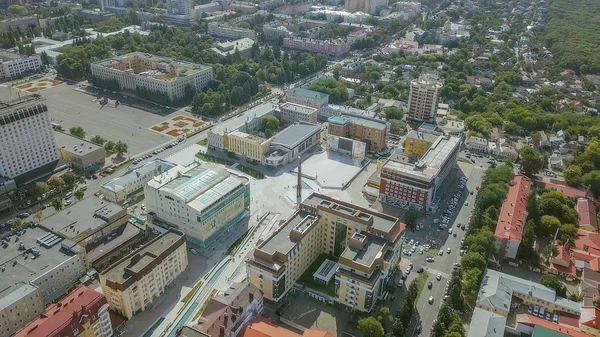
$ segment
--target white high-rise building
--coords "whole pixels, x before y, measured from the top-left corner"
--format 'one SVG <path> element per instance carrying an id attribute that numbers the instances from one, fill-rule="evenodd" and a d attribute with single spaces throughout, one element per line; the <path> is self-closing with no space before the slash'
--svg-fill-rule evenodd
<path id="1" fill-rule="evenodd" d="M 191 0 L 167 0 L 167 15 L 182 15 L 190 17 L 192 9 L 192 5 Z"/>
<path id="2" fill-rule="evenodd" d="M 59 157 L 53 133 L 51 118 L 46 105 L 46 99 L 38 94 L 29 95 L 21 91 L 17 91 L 2 87 L 0 91 L 0 145 L 0 176 L 14 178 L 38 168 L 58 161 Z"/>
<path id="3" fill-rule="evenodd" d="M 442 87 L 442 84 L 440 80 L 430 75 L 425 75 L 411 82 L 410 94 L 408 103 L 409 109 L 407 119 L 414 121 L 426 122 L 431 123 L 435 123 L 435 119 L 437 110 L 439 91 Z"/>

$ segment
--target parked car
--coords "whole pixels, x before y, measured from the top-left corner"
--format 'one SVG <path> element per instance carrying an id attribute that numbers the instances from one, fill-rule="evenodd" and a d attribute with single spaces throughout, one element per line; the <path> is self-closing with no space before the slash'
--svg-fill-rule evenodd
<path id="1" fill-rule="evenodd" d="M 433 296 L 430 296 L 428 300 L 428 302 L 430 305 L 433 304 L 434 300 Z"/>

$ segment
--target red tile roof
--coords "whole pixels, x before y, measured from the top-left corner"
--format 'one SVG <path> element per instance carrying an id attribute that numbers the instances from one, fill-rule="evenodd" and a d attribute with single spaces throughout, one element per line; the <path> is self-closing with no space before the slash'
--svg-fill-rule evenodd
<path id="1" fill-rule="evenodd" d="M 279 326 L 274 325 L 263 320 L 256 320 L 247 326 L 243 332 L 240 337 L 335 337 L 330 333 L 325 331 L 313 329 L 308 329 L 301 335 Z"/>
<path id="2" fill-rule="evenodd" d="M 580 324 L 596 329 L 600 330 L 600 314 L 600 310 L 594 306 L 583 306 L 581 309 Z"/>
<path id="3" fill-rule="evenodd" d="M 575 241 L 575 248 L 583 250 L 588 251 L 592 249 L 600 250 L 600 233 L 597 233 L 580 229 L 578 229 L 577 233 L 578 237 Z"/>
<path id="4" fill-rule="evenodd" d="M 524 324 L 532 327 L 536 326 L 540 326 L 545 328 L 551 330 L 567 335 L 571 337 L 592 337 L 592 335 L 576 330 L 572 328 L 568 328 L 541 318 L 536 317 L 528 314 L 521 314 L 517 316 L 517 323 Z"/>
<path id="5" fill-rule="evenodd" d="M 50 306 L 38 319 L 30 323 L 17 333 L 14 337 L 51 337 L 55 336 L 66 337 L 74 337 L 74 330 L 78 329 L 80 335 L 84 331 L 83 325 L 89 322 L 93 323 L 98 319 L 98 313 L 103 306 L 108 304 L 104 295 L 85 286 L 81 286 L 59 302 Z"/>
<path id="6" fill-rule="evenodd" d="M 597 209 L 594 201 L 587 198 L 579 198 L 577 201 L 577 211 L 580 217 L 579 222 L 579 226 L 591 230 L 597 230 L 598 228 L 597 213 Z"/>
<path id="7" fill-rule="evenodd" d="M 543 180 L 538 181 L 544 188 L 549 189 L 554 189 L 563 192 L 566 197 L 573 198 L 587 197 L 587 191 L 579 189 L 569 186 L 565 185 L 564 182 L 552 179 L 546 178 L 541 179 Z"/>
<path id="8" fill-rule="evenodd" d="M 496 238 L 506 240 L 521 242 L 523 228 L 525 220 L 527 216 L 526 206 L 527 200 L 531 190 L 531 180 L 523 175 L 516 175 L 510 184 L 506 199 L 504 201 L 501 208 L 495 234 Z"/>

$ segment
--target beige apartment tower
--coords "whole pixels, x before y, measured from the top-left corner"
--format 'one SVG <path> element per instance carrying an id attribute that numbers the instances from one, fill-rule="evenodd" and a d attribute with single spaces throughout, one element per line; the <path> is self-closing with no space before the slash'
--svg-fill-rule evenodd
<path id="1" fill-rule="evenodd" d="M 442 83 L 439 79 L 432 75 L 424 75 L 419 78 L 412 81 L 411 84 L 408 105 L 409 109 L 407 119 L 413 121 L 420 122 L 435 123 L 435 120 L 437 112 L 437 107 L 439 96 L 439 92 L 442 87 Z"/>

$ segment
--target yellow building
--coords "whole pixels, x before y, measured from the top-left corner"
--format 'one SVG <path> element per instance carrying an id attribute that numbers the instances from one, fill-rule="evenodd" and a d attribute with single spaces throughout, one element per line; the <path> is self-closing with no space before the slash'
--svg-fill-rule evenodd
<path id="1" fill-rule="evenodd" d="M 409 132 L 406 136 L 404 143 L 404 153 L 414 158 L 421 158 L 436 140 L 438 136 L 432 134 L 420 132 L 414 130 Z"/>
<path id="2" fill-rule="evenodd" d="M 224 146 L 225 150 L 235 153 L 239 157 L 260 163 L 264 163 L 264 154 L 268 151 L 271 142 L 270 139 L 266 139 L 261 137 L 236 130 L 224 136 Z"/>
<path id="3" fill-rule="evenodd" d="M 248 280 L 263 292 L 265 298 L 271 301 L 279 301 L 291 290 L 298 279 L 320 254 L 328 254 L 339 259 L 339 267 L 335 275 L 336 297 L 331 299 L 361 311 L 370 311 L 377 301 L 385 296 L 384 284 L 393 282 L 391 271 L 400 258 L 401 240 L 405 225 L 396 218 L 334 199 L 318 193 L 314 193 L 300 204 L 300 209 L 269 237 L 258 245 L 247 262 Z"/>
<path id="4" fill-rule="evenodd" d="M 100 281 L 103 292 L 107 299 L 111 308 L 129 319 L 139 312 L 143 311 L 152 306 L 153 302 L 163 294 L 167 287 L 188 265 L 185 236 L 181 233 L 172 230 L 159 236 L 119 261 L 100 274 Z"/>

